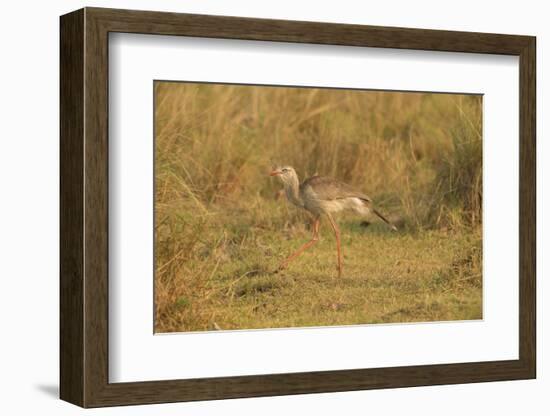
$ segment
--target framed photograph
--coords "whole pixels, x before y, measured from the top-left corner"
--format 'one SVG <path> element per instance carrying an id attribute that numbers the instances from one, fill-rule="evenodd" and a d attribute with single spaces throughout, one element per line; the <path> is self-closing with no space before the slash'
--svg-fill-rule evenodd
<path id="1" fill-rule="evenodd" d="M 535 113 L 535 37 L 92 8 L 84 8 L 61 17 L 61 145 L 60 398 L 83 407 L 92 407 L 526 379 L 536 377 L 535 288 Z"/>

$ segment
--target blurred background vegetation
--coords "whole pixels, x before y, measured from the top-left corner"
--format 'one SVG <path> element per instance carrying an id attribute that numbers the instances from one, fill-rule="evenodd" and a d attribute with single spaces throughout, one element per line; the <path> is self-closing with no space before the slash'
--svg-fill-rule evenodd
<path id="1" fill-rule="evenodd" d="M 479 318 L 481 314 L 482 129 L 482 96 L 472 95 L 417 93 L 155 82 L 156 331 L 169 331 L 309 325 Z M 366 258 L 377 258 L 373 242 L 388 244 L 396 263 L 414 251 L 412 245 L 433 244 L 433 248 L 415 255 L 418 262 L 434 261 L 432 268 L 414 276 L 426 285 L 436 277 L 446 284 L 459 279 L 458 310 L 446 296 L 453 293 L 446 285 L 429 289 L 443 309 L 413 304 L 415 296 L 394 305 L 401 312 L 386 318 L 375 310 L 366 311 L 361 299 L 336 321 L 330 306 L 324 313 L 314 312 L 316 305 L 290 313 L 290 292 L 297 301 L 306 294 L 284 285 L 285 279 L 268 272 L 278 261 L 308 238 L 307 215 L 288 205 L 280 195 L 281 184 L 267 176 L 273 163 L 293 165 L 302 179 L 317 174 L 335 177 L 365 192 L 399 226 L 399 234 L 392 236 L 376 225 L 363 230 L 358 219 L 342 217 L 343 230 Z M 300 258 L 290 280 L 304 284 L 309 277 L 332 274 L 333 257 L 330 233 L 322 233 L 331 242 Z M 374 277 L 365 278 L 365 260 L 357 262 L 357 269 L 346 268 L 348 278 L 361 279 L 365 297 L 373 291 Z M 323 287 L 316 292 L 328 306 L 336 289 L 343 290 L 343 286 Z M 279 305 L 271 315 L 259 308 L 269 294 Z M 380 280 L 391 281 L 392 273 L 377 268 Z M 354 254 L 343 248 L 348 257 Z"/>

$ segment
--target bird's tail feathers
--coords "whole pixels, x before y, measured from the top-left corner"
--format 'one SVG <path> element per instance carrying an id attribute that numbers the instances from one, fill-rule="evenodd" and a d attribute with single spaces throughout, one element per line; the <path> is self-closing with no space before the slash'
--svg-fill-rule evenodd
<path id="1" fill-rule="evenodd" d="M 396 226 L 391 223 L 388 219 L 377 210 L 374 208 L 372 208 L 372 212 L 385 222 L 393 231 L 397 231 L 397 230 Z"/>

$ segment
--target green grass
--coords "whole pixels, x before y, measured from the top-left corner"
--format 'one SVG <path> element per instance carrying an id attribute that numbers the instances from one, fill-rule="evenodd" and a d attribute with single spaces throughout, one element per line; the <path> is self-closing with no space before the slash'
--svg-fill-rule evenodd
<path id="1" fill-rule="evenodd" d="M 158 263 L 157 281 L 157 332 L 288 327 L 481 319 L 481 233 L 434 230 L 419 232 L 390 232 L 382 223 L 365 227 L 350 218 L 342 218 L 341 224 L 344 270 L 341 279 L 337 274 L 335 241 L 328 223 L 322 223 L 320 242 L 292 262 L 285 271 L 274 273 L 280 262 L 310 238 L 310 231 L 303 225 L 305 218 L 295 215 L 284 221 L 285 200 L 267 207 L 282 215 L 269 226 L 258 216 L 257 221 L 249 222 L 250 216 L 231 215 L 226 211 L 209 213 L 204 219 L 190 219 L 177 231 L 162 227 L 159 231 L 159 254 L 176 244 L 168 236 L 174 237 L 181 243 L 180 256 L 164 265 Z"/>

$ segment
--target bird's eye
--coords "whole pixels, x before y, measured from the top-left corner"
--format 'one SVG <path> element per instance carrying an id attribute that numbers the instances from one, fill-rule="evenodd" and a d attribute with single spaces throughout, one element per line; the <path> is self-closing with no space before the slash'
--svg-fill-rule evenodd
<path id="1" fill-rule="evenodd" d="M 284 169 L 283 167 L 282 172 L 288 172 L 289 169 L 285 168 Z"/>

